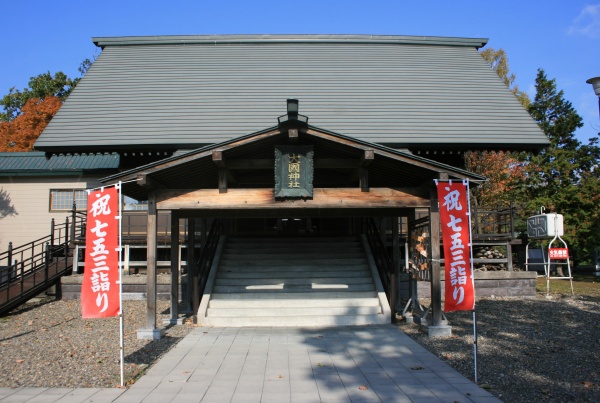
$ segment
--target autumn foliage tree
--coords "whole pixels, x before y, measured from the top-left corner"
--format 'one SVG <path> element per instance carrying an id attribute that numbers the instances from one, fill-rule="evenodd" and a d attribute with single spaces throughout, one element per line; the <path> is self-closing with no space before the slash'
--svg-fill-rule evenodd
<path id="1" fill-rule="evenodd" d="M 529 97 L 525 92 L 521 91 L 515 82 L 516 78 L 515 74 L 510 72 L 507 55 L 503 49 L 496 50 L 492 48 L 488 48 L 480 53 L 480 54 L 489 65 L 498 75 L 503 82 L 510 90 L 524 107 L 527 109 L 531 101 Z"/>
<path id="2" fill-rule="evenodd" d="M 0 122 L 0 152 L 8 152 L 32 151 L 34 143 L 53 117 L 58 111 L 62 105 L 61 99 L 56 96 L 48 96 L 44 98 L 30 98 L 21 109 L 21 113 L 17 117 L 10 121 Z"/>
<path id="3" fill-rule="evenodd" d="M 53 75 L 49 72 L 30 78 L 28 89 L 18 90 L 14 87 L 10 89 L 8 94 L 0 98 L 0 106 L 4 109 L 0 113 L 0 151 L 6 152 L 17 151 L 32 151 L 34 143 L 39 136 L 85 73 L 92 63 L 89 59 L 85 59 L 79 67 L 80 77 L 73 79 L 69 78 L 63 72 L 58 72 Z"/>
<path id="4" fill-rule="evenodd" d="M 486 177 L 487 181 L 481 184 L 472 191 L 472 200 L 475 207 L 486 206 L 492 206 L 497 207 L 504 206 L 508 206 L 515 201 L 515 195 L 522 191 L 522 184 L 525 179 L 525 170 L 523 164 L 514 156 L 510 153 L 499 151 L 478 151 L 476 152 L 467 152 L 465 156 L 465 161 L 466 169 L 470 171 Z"/>

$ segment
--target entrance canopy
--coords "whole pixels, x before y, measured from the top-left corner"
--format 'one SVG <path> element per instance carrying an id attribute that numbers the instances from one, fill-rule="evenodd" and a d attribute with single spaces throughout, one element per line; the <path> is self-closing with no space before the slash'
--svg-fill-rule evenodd
<path id="1" fill-rule="evenodd" d="M 283 217 L 293 211 L 294 216 L 314 214 L 314 209 L 342 210 L 345 216 L 371 211 L 411 209 L 430 206 L 430 192 L 434 179 L 443 178 L 480 181 L 486 179 L 470 172 L 414 155 L 407 151 L 393 149 L 318 128 L 291 116 L 280 125 L 228 141 L 208 146 L 102 179 L 103 183 L 107 185 L 123 182 L 123 194 L 140 201 L 155 197 L 157 210 L 184 210 L 189 214 L 194 210 L 196 215 L 221 216 L 244 210 L 246 216 Z M 313 197 L 288 198 L 278 199 L 274 197 L 275 177 L 275 151 L 278 146 L 309 146 L 313 152 L 312 164 L 313 172 Z"/>

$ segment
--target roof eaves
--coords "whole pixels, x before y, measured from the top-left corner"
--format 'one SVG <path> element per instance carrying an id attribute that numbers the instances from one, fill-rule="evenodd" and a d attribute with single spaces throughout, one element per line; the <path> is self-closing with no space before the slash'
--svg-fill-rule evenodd
<path id="1" fill-rule="evenodd" d="M 236 142 L 251 138 L 255 136 L 267 133 L 278 129 L 277 125 L 266 129 L 222 142 L 205 146 L 197 149 L 182 153 L 177 153 L 170 157 L 135 168 L 113 175 L 99 179 L 103 183 L 115 183 L 121 179 L 126 178 L 138 173 L 146 171 L 164 164 L 183 159 L 207 152 L 208 151 L 220 148 Z"/>
<path id="2" fill-rule="evenodd" d="M 134 36 L 112 37 L 93 37 L 92 40 L 95 45 L 102 48 L 109 46 L 156 45 L 217 44 L 264 43 L 352 43 L 412 45 L 428 45 L 459 46 L 481 48 L 487 44 L 488 38 L 474 38 L 427 36 L 368 35 L 336 35 L 315 34 L 311 35 L 184 35 L 162 36 Z"/>
<path id="3" fill-rule="evenodd" d="M 399 150 L 382 145 L 351 137 L 331 131 L 319 128 L 318 127 L 309 125 L 309 128 L 318 131 L 346 140 L 349 140 L 367 147 L 370 147 L 382 151 L 406 158 L 412 159 L 416 161 L 429 164 L 442 170 L 455 173 L 459 175 L 469 177 L 475 180 L 486 180 L 486 177 L 480 175 L 475 173 L 458 168 L 445 164 L 413 154 L 404 150 Z"/>

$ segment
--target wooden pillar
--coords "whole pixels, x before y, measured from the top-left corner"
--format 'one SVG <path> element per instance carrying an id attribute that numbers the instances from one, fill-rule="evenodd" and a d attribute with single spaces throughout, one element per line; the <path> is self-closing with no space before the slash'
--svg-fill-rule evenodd
<path id="1" fill-rule="evenodd" d="M 157 298 L 157 272 L 156 268 L 157 262 L 157 217 L 156 196 L 154 191 L 149 193 L 147 223 L 147 287 L 146 291 L 147 295 L 146 328 L 138 330 L 138 339 L 160 339 L 162 335 L 162 331 L 156 327 L 156 318 L 157 308 L 156 304 Z"/>
<path id="2" fill-rule="evenodd" d="M 170 230 L 171 234 L 171 245 L 170 249 L 171 263 L 171 293 L 170 291 L 171 299 L 171 316 L 169 320 L 169 324 L 178 324 L 178 313 L 179 291 L 179 271 L 180 267 L 179 254 L 179 213 L 172 211 L 171 214 L 171 226 Z"/>
<path id="3" fill-rule="evenodd" d="M 392 255 L 392 272 L 390 278 L 390 306 L 392 323 L 396 322 L 397 303 L 398 293 L 398 279 L 400 267 L 400 258 L 398 221 L 398 217 L 392 217 L 392 246 L 393 250 Z"/>
<path id="4" fill-rule="evenodd" d="M 420 304 L 418 300 L 418 290 L 417 283 L 419 274 L 418 273 L 419 268 L 412 268 L 412 274 L 409 279 L 409 288 L 408 295 L 411 302 L 411 306 L 412 312 L 416 312 L 420 308 Z M 407 218 L 407 238 L 406 242 L 408 243 L 407 252 L 405 258 L 407 262 L 411 259 L 411 254 L 416 248 L 415 242 L 412 237 L 411 228 L 413 224 L 416 219 L 416 208 L 409 211 Z"/>
<path id="5" fill-rule="evenodd" d="M 196 268 L 195 265 L 195 218 L 188 218 L 188 225 L 187 254 L 187 288 L 186 286 L 188 303 L 191 311 L 193 311 L 193 279 Z M 191 313 L 195 314 L 194 312 Z"/>
<path id="6" fill-rule="evenodd" d="M 431 305 L 433 320 L 433 326 L 442 326 L 441 284 L 440 266 L 440 248 L 441 244 L 440 233 L 440 214 L 438 201 L 437 188 L 433 186 L 430 193 L 431 206 L 430 209 L 430 240 L 431 250 L 428 252 L 431 259 Z M 440 174 L 439 180 L 448 180 L 448 174 Z"/>

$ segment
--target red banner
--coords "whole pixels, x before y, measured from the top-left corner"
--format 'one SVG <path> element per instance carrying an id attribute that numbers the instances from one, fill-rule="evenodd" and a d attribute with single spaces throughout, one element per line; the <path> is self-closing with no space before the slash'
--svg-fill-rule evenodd
<path id="1" fill-rule="evenodd" d="M 468 199 L 468 183 L 459 182 L 438 182 L 437 186 L 440 209 L 440 218 L 444 249 L 445 275 L 445 297 L 444 312 L 462 310 L 473 310 L 475 303 L 473 274 L 471 264 L 470 227 L 470 215 Z"/>
<path id="2" fill-rule="evenodd" d="M 117 316 L 120 312 L 119 264 L 119 255 L 118 251 L 119 241 L 118 202 L 119 196 L 116 188 L 112 187 L 103 190 L 90 192 L 88 200 L 85 263 L 81 294 L 82 312 L 82 318 L 93 318 Z"/>

